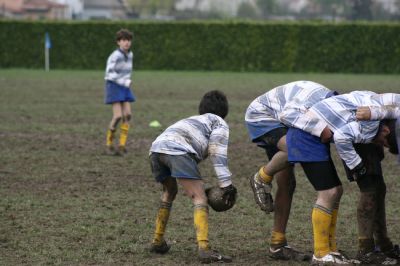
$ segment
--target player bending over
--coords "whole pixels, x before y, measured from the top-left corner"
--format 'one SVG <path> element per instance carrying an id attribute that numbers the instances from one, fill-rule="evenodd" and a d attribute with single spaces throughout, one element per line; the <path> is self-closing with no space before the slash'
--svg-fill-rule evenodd
<path id="1" fill-rule="evenodd" d="M 210 91 L 203 96 L 199 106 L 199 115 L 180 120 L 166 129 L 152 144 L 150 152 L 151 169 L 156 181 L 162 183 L 163 191 L 156 221 L 156 226 L 153 240 L 151 246 L 151 252 L 164 254 L 171 248 L 165 241 L 164 236 L 172 205 L 178 190 L 177 182 L 183 187 L 186 193 L 192 200 L 194 208 L 194 223 L 196 231 L 199 258 L 202 263 L 221 262 L 231 262 L 231 258 L 214 251 L 210 248 L 208 236 L 208 211 L 207 198 L 204 188 L 204 183 L 198 169 L 198 164 L 209 156 L 218 178 L 219 187 L 223 190 L 224 198 L 233 203 L 236 195 L 236 188 L 232 185 L 231 174 L 228 168 L 227 147 L 228 149 L 229 128 L 224 119 L 228 113 L 228 103 L 225 95 L 219 91 Z"/>
<path id="2" fill-rule="evenodd" d="M 252 141 L 260 147 L 265 149 L 269 163 L 261 167 L 257 173 L 250 178 L 250 183 L 257 203 L 267 214 L 273 210 L 272 200 L 269 196 L 272 175 L 266 174 L 272 171 L 277 184 L 277 192 L 275 197 L 274 216 L 274 222 L 271 234 L 269 256 L 274 259 L 283 260 L 294 260 L 299 261 L 310 260 L 311 256 L 296 250 L 288 245 L 286 237 L 286 228 L 289 217 L 293 195 L 295 190 L 296 182 L 292 165 L 287 162 L 287 152 L 285 137 L 288 128 L 278 120 L 282 111 L 292 110 L 291 120 L 296 120 L 296 117 L 307 111 L 307 109 L 316 103 L 335 94 L 337 94 L 322 85 L 311 81 L 295 81 L 275 88 L 256 98 L 249 106 L 246 112 L 245 119 L 247 128 Z"/>
<path id="3" fill-rule="evenodd" d="M 308 178 L 318 193 L 317 201 L 314 207 L 312 216 L 314 240 L 314 250 L 313 263 L 318 264 L 328 264 L 333 263 L 346 264 L 350 263 L 345 257 L 337 253 L 335 232 L 330 229 L 336 225 L 334 209 L 338 207 L 342 191 L 340 181 L 336 176 L 329 154 L 329 147 L 319 142 L 321 133 L 328 128 L 333 134 L 333 138 L 339 155 L 345 164 L 348 177 L 350 181 L 356 181 L 361 191 L 357 212 L 357 216 L 359 239 L 359 248 L 357 260 L 364 264 L 392 265 L 398 263 L 399 253 L 388 237 L 386 224 L 385 201 L 386 189 L 381 166 L 381 161 L 384 155 L 383 146 L 389 147 L 390 152 L 398 154 L 398 147 L 396 135 L 400 134 L 396 120 L 360 121 L 356 119 L 357 108 L 361 106 L 384 106 L 393 104 L 398 105 L 400 98 L 400 94 L 378 94 L 367 91 L 357 91 L 332 97 L 314 105 L 299 119 L 292 123 L 286 118 L 291 115 L 282 113 L 281 121 L 296 128 L 289 129 L 287 136 L 288 158 L 289 162 L 301 162 Z M 314 137 L 306 133 L 311 133 Z"/>

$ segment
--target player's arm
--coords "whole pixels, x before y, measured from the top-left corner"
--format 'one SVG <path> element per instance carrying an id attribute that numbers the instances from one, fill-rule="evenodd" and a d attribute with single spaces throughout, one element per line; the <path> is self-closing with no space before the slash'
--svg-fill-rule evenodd
<path id="1" fill-rule="evenodd" d="M 394 119 L 400 115 L 400 94 L 392 93 L 384 93 L 382 94 L 378 94 L 371 96 L 373 100 L 378 102 L 380 105 L 366 106 L 362 106 L 357 109 L 356 116 L 358 120 L 375 120 L 390 119 Z"/>
<path id="2" fill-rule="evenodd" d="M 395 119 L 395 118 L 400 116 L 400 108 L 399 106 L 391 105 L 388 105 L 384 106 L 362 106 L 357 108 L 356 114 L 356 118 L 359 120 L 376 120 L 391 119 Z"/>
<path id="3" fill-rule="evenodd" d="M 216 175 L 218 178 L 218 183 L 221 188 L 226 187 L 232 184 L 231 177 L 231 173 L 228 167 L 228 159 L 227 154 L 229 135 L 229 129 L 227 125 L 222 124 L 215 127 L 211 133 L 208 146 L 208 154 L 211 161 L 213 165 Z"/>
<path id="4" fill-rule="evenodd" d="M 340 157 L 345 163 L 349 168 L 353 174 L 354 179 L 360 178 L 366 174 L 366 169 L 362 160 L 354 148 L 353 143 L 363 143 L 364 139 L 362 134 L 360 130 L 360 124 L 355 121 L 348 124 L 344 127 L 336 131 L 334 135 L 334 142 L 338 153 Z"/>
<path id="5" fill-rule="evenodd" d="M 226 123 L 218 125 L 211 133 L 209 141 L 208 151 L 210 158 L 215 170 L 216 174 L 218 178 L 219 187 L 223 189 L 223 198 L 230 202 L 234 202 L 237 194 L 237 189 L 233 185 L 231 179 L 232 174 L 229 170 L 228 165 L 227 150 L 228 146 L 229 134 L 229 129 Z"/>

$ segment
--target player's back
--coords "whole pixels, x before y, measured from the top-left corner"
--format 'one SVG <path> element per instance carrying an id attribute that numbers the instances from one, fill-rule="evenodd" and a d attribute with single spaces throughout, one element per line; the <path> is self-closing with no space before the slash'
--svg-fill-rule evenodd
<path id="1" fill-rule="evenodd" d="M 207 112 L 206 114 L 189 117 L 179 121 L 169 127 L 152 143 L 151 152 L 157 152 L 169 154 L 178 155 L 187 153 L 194 154 L 198 160 L 204 160 L 208 155 L 208 148 L 210 137 L 213 133 L 217 132 L 221 146 L 228 146 L 229 128 L 225 121 L 221 117 Z"/>
<path id="2" fill-rule="evenodd" d="M 291 104 L 304 105 L 308 108 L 325 97 L 331 91 L 324 86 L 318 83 L 310 81 L 295 81 L 284 85 L 273 88 L 264 94 L 256 98 L 249 106 L 246 111 L 245 120 L 248 122 L 253 122 L 266 120 L 271 120 L 278 121 L 279 114 L 289 102 Z"/>

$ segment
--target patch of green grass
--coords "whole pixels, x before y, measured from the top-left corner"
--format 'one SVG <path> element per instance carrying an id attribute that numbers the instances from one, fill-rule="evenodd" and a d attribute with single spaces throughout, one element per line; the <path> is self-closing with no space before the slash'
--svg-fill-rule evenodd
<path id="1" fill-rule="evenodd" d="M 256 207 L 247 179 L 267 160 L 264 152 L 250 143 L 244 124 L 244 111 L 254 98 L 277 85 L 296 80 L 312 80 L 343 92 L 359 89 L 383 92 L 398 92 L 400 77 L 395 75 L 292 74 L 201 72 L 152 72 L 138 71 L 134 73 L 134 91 L 138 100 L 133 105 L 132 129 L 129 133 L 127 157 L 103 156 L 106 126 L 111 118 L 111 108 L 103 104 L 103 71 L 52 71 L 48 73 L 35 70 L 0 70 L 0 265 L 36 264 L 157 265 L 197 264 L 192 203 L 180 192 L 177 196 L 165 236 L 172 245 L 171 251 L 163 256 L 149 254 L 146 249 L 151 241 L 161 188 L 152 178 L 148 160 L 148 150 L 152 142 L 161 131 L 177 120 L 197 113 L 198 101 L 207 90 L 220 89 L 226 93 L 230 102 L 230 112 L 227 118 L 231 130 L 229 151 L 230 167 L 234 175 L 233 180 L 239 191 L 237 206 L 225 213 L 210 212 L 210 241 L 214 247 L 234 257 L 234 265 L 290 264 L 271 261 L 266 252 L 273 215 L 265 215 Z M 297 186 L 287 233 L 290 244 L 304 250 L 312 250 L 311 211 L 316 194 L 299 167 L 296 168 Z M 338 228 L 339 247 L 354 255 L 357 245 L 357 224 L 355 216 L 359 192 L 357 186 L 346 182 L 341 164 L 334 155 L 345 190 L 339 215 Z M 398 166 L 393 156 L 388 153 L 383 164 L 388 188 L 387 199 L 388 230 L 394 242 L 400 242 Z M 201 170 L 208 184 L 216 184 L 211 164 L 207 161 L 201 164 Z M 162 128 L 149 128 L 148 123 L 156 119 L 162 124 Z"/>

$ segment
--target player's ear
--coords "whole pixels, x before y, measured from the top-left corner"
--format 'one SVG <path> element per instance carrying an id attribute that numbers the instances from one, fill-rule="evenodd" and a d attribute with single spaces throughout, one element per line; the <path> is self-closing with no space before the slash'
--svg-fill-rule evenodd
<path id="1" fill-rule="evenodd" d="M 381 134 L 385 137 L 386 137 L 391 133 L 390 128 L 386 125 L 382 125 L 381 130 Z"/>

